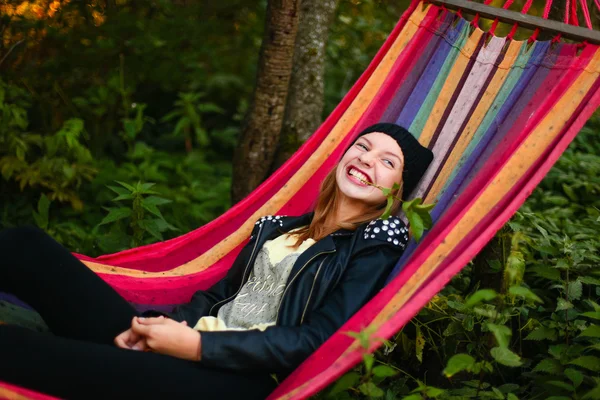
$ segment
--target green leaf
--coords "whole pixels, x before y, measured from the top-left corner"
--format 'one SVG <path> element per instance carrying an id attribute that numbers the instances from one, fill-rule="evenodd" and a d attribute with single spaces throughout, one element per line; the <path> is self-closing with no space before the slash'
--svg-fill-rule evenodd
<path id="1" fill-rule="evenodd" d="M 600 320 L 600 311 L 595 311 L 591 312 L 585 312 L 580 314 L 580 316 L 584 316 L 590 318 Z"/>
<path id="2" fill-rule="evenodd" d="M 494 335 L 498 343 L 499 347 L 508 347 L 510 340 L 511 335 L 512 337 L 512 331 L 508 327 L 504 325 L 500 325 L 489 323 L 487 323 L 486 326 Z"/>
<path id="3" fill-rule="evenodd" d="M 585 284 L 595 285 L 600 286 L 600 279 L 593 278 L 588 276 L 583 276 L 578 278 L 579 281 Z"/>
<path id="4" fill-rule="evenodd" d="M 368 350 L 371 344 L 371 340 L 370 336 L 372 332 L 367 329 L 363 329 L 362 331 L 358 332 L 354 332 L 350 331 L 346 332 L 346 336 L 347 335 L 354 338 L 358 340 L 360 344 L 363 349 Z"/>
<path id="5" fill-rule="evenodd" d="M 164 219 L 159 209 L 154 204 L 146 202 L 146 199 L 142 199 L 141 203 L 142 207 L 148 211 L 161 219 Z"/>
<path id="6" fill-rule="evenodd" d="M 109 210 L 109 214 L 105 216 L 103 220 L 100 222 L 99 226 L 102 225 L 114 222 L 122 219 L 130 217 L 132 213 L 131 209 L 130 209 L 126 207 L 123 207 L 119 208 L 110 208 Z"/>
<path id="7" fill-rule="evenodd" d="M 465 330 L 470 332 L 473 331 L 475 323 L 475 318 L 471 315 L 467 315 L 463 320 L 462 325 Z"/>
<path id="8" fill-rule="evenodd" d="M 363 358 L 365 366 L 367 373 L 370 373 L 372 369 L 375 358 L 373 354 L 365 353 L 367 354 L 363 354 Z"/>
<path id="9" fill-rule="evenodd" d="M 561 359 L 563 355 L 567 352 L 568 348 L 569 347 L 565 344 L 560 344 L 556 345 L 553 345 L 549 346 L 548 353 L 552 356 L 557 359 Z"/>
<path id="10" fill-rule="evenodd" d="M 394 200 L 393 197 L 389 196 L 388 196 L 385 210 L 381 217 L 383 219 L 387 219 L 389 218 L 391 214 L 391 210 L 393 205 Z"/>
<path id="11" fill-rule="evenodd" d="M 336 382 L 329 393 L 329 397 L 334 395 L 345 391 L 353 387 L 358 383 L 360 379 L 360 375 L 355 372 L 349 372 L 336 381 Z"/>
<path id="12" fill-rule="evenodd" d="M 575 388 L 579 387 L 581 384 L 584 378 L 583 374 L 579 371 L 575 369 L 571 368 L 567 368 L 564 372 L 565 376 L 567 376 L 572 382 Z"/>
<path id="13" fill-rule="evenodd" d="M 573 400 L 569 397 L 563 396 L 551 396 L 549 397 L 548 397 L 544 400 Z"/>
<path id="14" fill-rule="evenodd" d="M 544 340 L 550 340 L 554 341 L 557 337 L 557 333 L 555 329 L 544 326 L 541 326 L 536 329 L 528 334 L 525 340 L 533 340 L 537 341 Z"/>
<path id="15" fill-rule="evenodd" d="M 428 204 L 416 204 L 412 207 L 417 210 L 430 213 L 429 212 L 435 207 L 436 204 L 435 203 L 432 203 Z M 419 199 L 419 200 L 423 201 L 420 199 Z"/>
<path id="16" fill-rule="evenodd" d="M 128 200 L 132 200 L 134 197 L 134 195 L 129 193 L 127 194 L 120 195 L 112 199 L 114 201 Z"/>
<path id="17" fill-rule="evenodd" d="M 465 306 L 472 307 L 484 301 L 489 301 L 497 297 L 497 293 L 491 289 L 481 289 L 476 292 L 468 298 L 465 303 Z"/>
<path id="18" fill-rule="evenodd" d="M 578 280 L 574 281 L 568 283 L 567 290 L 568 298 L 571 300 L 577 300 L 581 298 L 582 294 L 582 282 Z"/>
<path id="19" fill-rule="evenodd" d="M 546 266 L 533 266 L 535 267 L 528 268 L 528 272 L 532 272 L 541 277 L 544 278 L 554 281 L 559 281 L 560 279 L 560 271 L 554 268 L 553 268 Z"/>
<path id="20" fill-rule="evenodd" d="M 569 391 L 574 391 L 575 389 L 573 386 L 567 383 L 560 381 L 547 381 L 546 383 L 563 389 Z"/>
<path id="21" fill-rule="evenodd" d="M 579 200 L 575 192 L 570 186 L 566 184 L 562 184 L 562 187 L 566 195 L 574 202 L 578 202 Z"/>
<path id="22" fill-rule="evenodd" d="M 505 397 L 503 393 L 498 389 L 494 387 L 492 387 L 492 393 L 496 395 L 496 399 L 504 400 Z"/>
<path id="23" fill-rule="evenodd" d="M 418 211 L 419 216 L 420 216 L 423 221 L 424 230 L 425 229 L 429 229 L 432 227 L 433 223 L 431 216 L 428 212 L 424 212 Z"/>
<path id="24" fill-rule="evenodd" d="M 600 352 L 600 343 L 596 343 L 594 344 L 593 344 L 587 347 L 589 349 L 599 350 Z"/>
<path id="25" fill-rule="evenodd" d="M 138 221 L 138 226 L 147 232 L 156 239 L 160 241 L 164 240 L 155 220 L 146 219 Z"/>
<path id="26" fill-rule="evenodd" d="M 498 388 L 502 393 L 507 394 L 518 390 L 520 386 L 517 384 L 512 383 L 508 383 L 500 386 Z"/>
<path id="27" fill-rule="evenodd" d="M 119 195 L 128 195 L 132 193 L 128 190 L 122 187 L 115 186 L 111 186 L 107 185 L 107 189 L 108 188 L 114 192 Z"/>
<path id="28" fill-rule="evenodd" d="M 579 336 L 580 337 L 600 337 L 600 326 L 598 325 L 591 325 L 585 329 Z"/>
<path id="29" fill-rule="evenodd" d="M 465 370 L 470 371 L 475 363 L 475 359 L 471 356 L 467 354 L 461 353 L 453 356 L 449 359 L 446 367 L 443 371 L 443 374 L 447 377 L 451 377 L 456 374 L 460 372 Z"/>
<path id="30" fill-rule="evenodd" d="M 399 373 L 397 370 L 386 365 L 379 365 L 375 367 L 374 367 L 372 372 L 374 376 L 378 377 L 383 378 L 394 376 L 398 374 Z"/>
<path id="31" fill-rule="evenodd" d="M 405 212 L 407 218 L 409 222 L 409 229 L 411 234 L 417 242 L 420 240 L 424 232 L 424 224 L 423 220 L 419 214 L 412 210 L 408 210 L 410 211 Z"/>
<path id="32" fill-rule="evenodd" d="M 519 400 L 519 399 L 516 395 L 512 393 L 508 393 L 506 399 L 507 400 Z"/>
<path id="33" fill-rule="evenodd" d="M 454 335 L 459 333 L 463 330 L 461 324 L 456 321 L 451 321 L 443 332 L 442 334 L 446 337 Z"/>
<path id="34" fill-rule="evenodd" d="M 45 194 L 42 194 L 39 199 L 37 208 L 39 212 L 33 212 L 34 218 L 38 227 L 45 230 L 48 229 L 50 200 L 48 198 Z"/>
<path id="35" fill-rule="evenodd" d="M 511 367 L 516 367 L 522 365 L 522 362 L 519 356 L 507 348 L 499 347 L 493 347 L 490 352 L 495 361 L 503 365 Z"/>
<path id="36" fill-rule="evenodd" d="M 383 397 L 386 393 L 372 382 L 367 382 L 362 384 L 357 388 L 365 395 L 371 397 Z"/>
<path id="37" fill-rule="evenodd" d="M 426 388 L 425 393 L 429 398 L 435 398 L 440 396 L 444 394 L 445 392 L 444 390 L 434 387 L 429 386 L 429 387 Z"/>
<path id="38" fill-rule="evenodd" d="M 599 400 L 600 398 L 600 386 L 597 386 L 597 387 L 591 390 L 584 395 L 581 399 L 584 400 L 590 399 L 593 400 Z"/>
<path id="39" fill-rule="evenodd" d="M 171 203 L 172 201 L 168 199 L 163 198 L 156 196 L 149 196 L 143 200 L 144 203 L 149 204 L 156 206 L 158 206 Z"/>
<path id="40" fill-rule="evenodd" d="M 409 201 L 404 201 L 402 204 L 402 208 L 405 213 L 406 213 L 411 210 L 416 205 L 420 204 L 422 200 L 419 198 L 415 198 Z"/>
<path id="41" fill-rule="evenodd" d="M 579 366 L 595 372 L 600 372 L 600 358 L 593 356 L 581 356 L 574 360 L 569 363 L 570 364 Z"/>
<path id="42" fill-rule="evenodd" d="M 533 372 L 541 372 L 553 374 L 558 375 L 562 373 L 562 367 L 559 361 L 555 359 L 551 358 L 546 358 L 538 363 L 533 369 Z"/>
<path id="43" fill-rule="evenodd" d="M 557 306 L 555 311 L 559 311 L 566 310 L 573 308 L 573 304 L 566 300 L 562 298 L 558 298 L 557 302 Z"/>
<path id="44" fill-rule="evenodd" d="M 128 184 L 124 182 L 118 181 L 114 181 L 116 182 L 122 186 L 127 189 L 131 192 L 134 192 L 135 190 L 135 188 L 131 185 Z"/>
<path id="45" fill-rule="evenodd" d="M 449 300 L 447 302 L 448 307 L 449 307 L 458 311 L 462 311 L 465 310 L 466 306 L 462 303 L 457 301 Z"/>
<path id="46" fill-rule="evenodd" d="M 417 360 L 418 359 L 422 364 L 424 345 L 425 347 L 425 339 L 419 326 L 417 326 L 416 331 L 415 348 Z"/>
<path id="47" fill-rule="evenodd" d="M 423 398 L 420 394 L 416 393 L 408 396 L 403 397 L 402 400 L 423 400 Z"/>
<path id="48" fill-rule="evenodd" d="M 543 301 L 529 289 L 525 287 L 521 286 L 511 286 L 509 289 L 509 293 L 517 297 L 519 297 L 536 302 L 538 302 L 542 303 Z"/>

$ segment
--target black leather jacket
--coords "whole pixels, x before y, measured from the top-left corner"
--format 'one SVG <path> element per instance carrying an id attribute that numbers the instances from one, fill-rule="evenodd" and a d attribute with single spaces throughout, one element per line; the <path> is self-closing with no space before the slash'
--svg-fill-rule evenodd
<path id="1" fill-rule="evenodd" d="M 359 227 L 356 231 L 340 230 L 320 240 L 300 255 L 291 270 L 276 318 L 276 324 L 264 330 L 201 332 L 202 350 L 202 365 L 233 370 L 247 370 L 287 374 L 294 369 L 323 343 L 371 298 L 380 289 L 405 248 L 408 237 L 408 230 L 401 221 L 393 217 L 384 221 L 380 219 Z M 209 290 L 196 292 L 189 303 L 176 308 L 173 315 L 175 319 L 187 321 L 188 325 L 193 327 L 202 316 L 216 316 L 220 307 L 226 303 L 233 300 L 249 277 L 257 254 L 265 242 L 293 229 L 308 225 L 312 218 L 312 213 L 297 217 L 270 216 L 261 218 L 256 224 L 249 242 L 241 251 L 225 278 L 213 285 Z"/>

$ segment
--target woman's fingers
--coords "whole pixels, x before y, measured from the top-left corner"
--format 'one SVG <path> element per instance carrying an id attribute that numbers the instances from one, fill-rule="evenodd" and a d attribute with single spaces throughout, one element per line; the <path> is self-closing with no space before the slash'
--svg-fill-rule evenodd
<path id="1" fill-rule="evenodd" d="M 123 332 L 116 337 L 115 338 L 114 342 L 117 347 L 129 349 L 139 336 L 134 334 L 131 330 L 132 329 L 127 329 L 129 330 Z M 136 339 L 133 339 L 132 336 L 136 336 Z"/>
<path id="2" fill-rule="evenodd" d="M 136 318 L 135 317 L 132 323 L 132 329 L 134 333 L 140 335 L 144 336 L 148 336 L 150 332 L 151 325 L 142 324 L 142 321 L 138 321 L 140 320 Z"/>
<path id="3" fill-rule="evenodd" d="M 148 349 L 148 347 L 146 343 L 146 340 L 142 338 L 143 339 L 138 340 L 131 348 L 134 350 L 140 351 L 144 351 Z"/>
<path id="4" fill-rule="evenodd" d="M 123 339 L 123 334 L 121 334 L 117 336 L 114 341 L 116 346 L 120 348 L 129 348 L 125 342 L 124 337 Z"/>

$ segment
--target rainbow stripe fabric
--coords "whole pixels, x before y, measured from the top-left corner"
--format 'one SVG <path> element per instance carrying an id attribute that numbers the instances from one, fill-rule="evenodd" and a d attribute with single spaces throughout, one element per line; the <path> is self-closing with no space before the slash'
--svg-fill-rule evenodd
<path id="1" fill-rule="evenodd" d="M 411 243 L 384 289 L 364 307 L 276 389 L 269 399 L 295 399 L 310 396 L 325 387 L 362 359 L 362 350 L 357 341 L 343 333 L 371 328 L 377 338 L 389 338 L 413 317 L 463 266 L 467 264 L 508 220 L 544 176 L 600 104 L 600 50 L 598 45 L 513 41 L 487 34 L 443 8 L 414 1 L 402 17 L 368 68 L 327 120 L 291 159 L 253 193 L 222 216 L 205 226 L 175 239 L 94 259 L 79 255 L 84 262 L 138 308 L 169 308 L 190 298 L 196 290 L 208 288 L 223 276 L 246 241 L 256 219 L 267 214 L 298 215 L 310 210 L 318 192 L 319 184 L 360 130 L 378 121 L 395 122 L 406 127 L 434 152 L 435 159 L 413 196 L 423 197 L 427 203 L 437 201 L 433 214 L 434 226 L 418 244 Z M 18 394 L 15 388 L 0 383 L 0 397 L 14 392 L 14 398 L 43 398 L 30 393 Z"/>

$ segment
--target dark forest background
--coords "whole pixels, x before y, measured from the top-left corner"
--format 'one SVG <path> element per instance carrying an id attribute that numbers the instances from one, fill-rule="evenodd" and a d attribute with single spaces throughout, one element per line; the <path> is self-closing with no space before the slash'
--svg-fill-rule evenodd
<path id="1" fill-rule="evenodd" d="M 0 228 L 28 224 L 38 225 L 74 252 L 95 256 L 178 236 L 218 217 L 281 165 L 335 107 L 369 62 L 408 5 L 408 1 L 358 0 L 203 1 L 183 0 L 59 0 L 5 1 L 0 1 Z M 319 396 L 323 398 L 450 399 L 474 398 L 563 400 L 600 398 L 600 237 L 600 118 L 596 114 L 515 217 L 469 266 L 386 346 Z M 541 15 L 544 4 L 535 0 L 530 14 Z M 551 16 L 560 20 L 563 3 L 555 3 Z M 520 10 L 524 2 L 516 0 L 511 9 Z M 599 21 L 597 9 L 591 14 L 595 25 Z M 531 32 L 522 30 L 517 37 L 525 39 Z M 500 25 L 497 34 L 505 34 L 508 28 Z M 248 164 L 259 155 L 260 165 Z"/>

